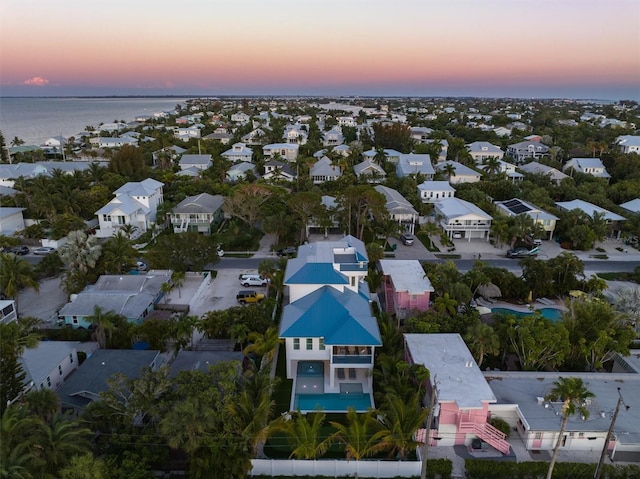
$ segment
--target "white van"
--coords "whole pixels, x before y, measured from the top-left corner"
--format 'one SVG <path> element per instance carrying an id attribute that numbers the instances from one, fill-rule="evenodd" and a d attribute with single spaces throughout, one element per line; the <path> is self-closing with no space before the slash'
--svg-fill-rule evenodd
<path id="1" fill-rule="evenodd" d="M 244 274 L 240 276 L 240 284 L 245 287 L 254 286 L 266 286 L 269 281 L 257 274 Z"/>

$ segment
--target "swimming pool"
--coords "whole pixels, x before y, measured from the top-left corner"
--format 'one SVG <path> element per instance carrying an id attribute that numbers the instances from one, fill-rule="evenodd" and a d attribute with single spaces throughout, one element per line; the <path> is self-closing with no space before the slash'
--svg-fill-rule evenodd
<path id="1" fill-rule="evenodd" d="M 305 412 L 321 409 L 325 412 L 346 412 L 349 407 L 355 408 L 357 412 L 366 412 L 369 408 L 373 406 L 370 394 L 360 393 L 354 393 L 326 394 L 295 394 L 293 409 Z"/>
<path id="2" fill-rule="evenodd" d="M 562 310 L 555 308 L 542 308 L 535 310 L 540 312 L 543 317 L 550 320 L 555 322 L 561 319 L 563 312 Z M 514 310 L 507 308 L 491 308 L 492 313 L 496 313 L 509 314 L 514 316 L 518 318 L 532 315 L 535 312 L 526 312 Z"/>

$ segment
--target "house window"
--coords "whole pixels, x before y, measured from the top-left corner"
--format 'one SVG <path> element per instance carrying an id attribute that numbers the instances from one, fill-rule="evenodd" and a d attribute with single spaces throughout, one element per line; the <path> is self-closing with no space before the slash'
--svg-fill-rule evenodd
<path id="1" fill-rule="evenodd" d="M 73 364 L 73 354 L 71 354 L 73 353 L 69 354 L 69 359 L 71 364 Z"/>
<path id="2" fill-rule="evenodd" d="M 47 380 L 47 384 L 50 389 L 51 386 L 51 381 L 49 375 L 46 380 Z"/>
<path id="3" fill-rule="evenodd" d="M 542 439 L 542 434 L 541 432 L 537 432 L 534 434 L 534 438 L 540 440 L 538 439 Z"/>
<path id="4" fill-rule="evenodd" d="M 108 222 L 112 221 L 111 220 L 111 217 L 112 216 L 104 214 L 106 215 L 103 215 L 103 221 Z"/>
<path id="5" fill-rule="evenodd" d="M 319 338 L 319 350 L 325 350 L 324 338 Z"/>
<path id="6" fill-rule="evenodd" d="M 61 365 L 58 365 L 58 368 L 60 376 L 62 376 L 63 372 L 62 367 Z"/>
<path id="7" fill-rule="evenodd" d="M 300 338 L 294 338 L 293 341 L 293 349 L 295 350 L 299 350 L 300 348 Z"/>
<path id="8" fill-rule="evenodd" d="M 306 341 L 306 350 L 312 350 L 313 348 L 313 339 L 311 338 L 307 338 Z"/>
<path id="9" fill-rule="evenodd" d="M 355 285 L 355 280 L 356 280 L 355 276 L 352 276 L 351 279 L 351 286 L 354 287 Z"/>
<path id="10" fill-rule="evenodd" d="M 78 324 L 79 321 L 78 320 L 77 316 L 73 316 L 72 319 L 73 324 Z"/>

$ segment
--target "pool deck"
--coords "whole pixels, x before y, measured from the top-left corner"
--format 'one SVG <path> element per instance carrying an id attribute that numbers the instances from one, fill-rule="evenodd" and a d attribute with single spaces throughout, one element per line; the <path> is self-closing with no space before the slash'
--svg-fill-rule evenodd
<path id="1" fill-rule="evenodd" d="M 491 308 L 501 308 L 510 309 L 514 311 L 525 313 L 529 313 L 536 310 L 545 309 L 557 309 L 563 311 L 569 311 L 561 300 L 548 300 L 549 304 L 544 304 L 540 302 L 536 301 L 526 304 L 522 304 L 522 305 L 510 303 L 503 301 L 498 301 L 494 300 L 491 302 L 482 300 L 479 302 L 476 300 L 481 306 L 485 306 Z"/>

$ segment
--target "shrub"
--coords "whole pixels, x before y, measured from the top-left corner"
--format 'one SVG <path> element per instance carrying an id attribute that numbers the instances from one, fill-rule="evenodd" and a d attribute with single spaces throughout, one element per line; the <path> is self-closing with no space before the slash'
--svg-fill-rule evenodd
<path id="1" fill-rule="evenodd" d="M 507 438 L 509 437 L 511 430 L 509 424 L 504 420 L 500 418 L 496 417 L 490 420 L 490 424 L 497 429 L 504 433 Z"/>

